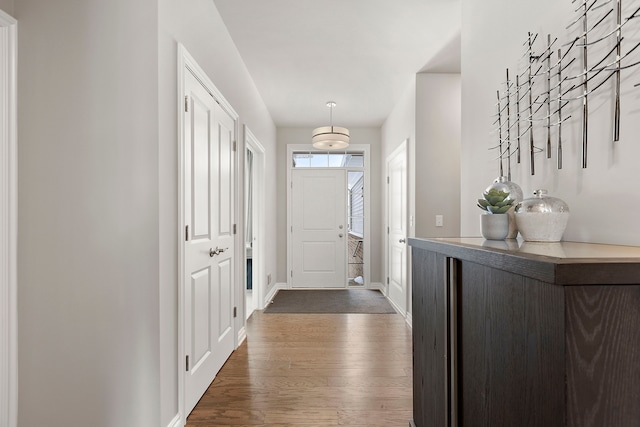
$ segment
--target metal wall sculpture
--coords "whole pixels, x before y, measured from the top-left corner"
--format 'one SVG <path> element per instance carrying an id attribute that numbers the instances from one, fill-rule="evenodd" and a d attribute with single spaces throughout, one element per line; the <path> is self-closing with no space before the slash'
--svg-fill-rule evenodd
<path id="1" fill-rule="evenodd" d="M 538 34 L 528 33 L 523 58 L 526 62 L 522 73 L 516 73 L 515 84 L 509 79 L 509 69 L 506 70 L 506 80 L 503 84 L 504 90 L 497 90 L 497 117 L 495 121 L 498 145 L 491 148 L 499 151 L 500 176 L 504 176 L 504 163 L 507 163 L 507 177 L 511 180 L 511 157 L 515 154 L 517 163 L 521 163 L 521 138 L 528 136 L 529 174 L 536 175 L 536 153 L 545 152 L 547 160 L 553 158 L 552 129 L 556 128 L 556 145 L 557 169 L 563 169 L 563 152 L 562 125 L 572 117 L 562 111 L 571 102 L 581 102 L 581 167 L 587 169 L 588 159 L 589 98 L 613 77 L 614 81 L 612 123 L 613 132 L 612 139 L 616 143 L 620 138 L 621 71 L 639 66 L 640 60 L 633 61 L 633 54 L 640 46 L 639 42 L 623 53 L 623 27 L 640 15 L 640 7 L 623 19 L 622 0 L 571 0 L 577 6 L 574 11 L 577 15 L 564 29 L 578 33 L 572 39 L 556 50 L 557 39 L 547 34 L 545 46 L 536 53 Z M 593 52 L 607 52 L 593 65 L 589 65 L 589 56 Z M 577 60 L 581 63 L 580 72 L 569 73 Z M 535 144 L 540 133 L 545 138 L 540 147 Z M 515 132 L 510 132 L 515 125 Z"/>

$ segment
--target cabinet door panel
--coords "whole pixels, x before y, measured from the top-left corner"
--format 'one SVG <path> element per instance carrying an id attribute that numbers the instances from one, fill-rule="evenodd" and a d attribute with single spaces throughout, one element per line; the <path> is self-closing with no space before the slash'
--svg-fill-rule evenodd
<path id="1" fill-rule="evenodd" d="M 446 350 L 444 292 L 444 256 L 431 252 L 413 248 L 413 287 L 412 306 L 413 310 L 414 386 L 414 422 L 417 427 L 444 426 L 445 422 L 445 386 L 446 376 L 444 355 Z"/>
<path id="2" fill-rule="evenodd" d="M 562 288 L 470 262 L 463 262 L 459 281 L 458 309 L 459 317 L 459 371 L 461 426 L 564 426 L 563 398 L 564 386 L 563 366 L 564 350 L 562 330 L 564 321 Z"/>
<path id="3" fill-rule="evenodd" d="M 638 403 L 640 384 L 640 315 L 640 286 L 576 286 L 567 288 L 567 385 L 568 426 L 574 427 L 607 426 L 638 426 L 640 422 L 640 407 Z"/>

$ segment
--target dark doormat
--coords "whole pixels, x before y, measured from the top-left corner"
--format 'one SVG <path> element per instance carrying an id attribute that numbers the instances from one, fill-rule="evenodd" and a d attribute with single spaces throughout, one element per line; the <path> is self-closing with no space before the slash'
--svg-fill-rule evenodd
<path id="1" fill-rule="evenodd" d="M 339 290 L 280 290 L 269 306 L 265 309 L 264 313 L 349 313 L 372 314 L 395 314 L 396 312 L 386 299 L 383 294 L 376 290 L 356 289 L 343 289 Z"/>

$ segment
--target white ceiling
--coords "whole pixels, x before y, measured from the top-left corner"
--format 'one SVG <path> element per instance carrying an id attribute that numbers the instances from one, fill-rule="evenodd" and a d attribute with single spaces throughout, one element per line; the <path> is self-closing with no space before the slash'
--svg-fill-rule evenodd
<path id="1" fill-rule="evenodd" d="M 418 72 L 460 72 L 460 0 L 213 0 L 277 126 L 322 126 L 328 124 L 330 114 L 325 102 L 333 99 L 337 104 L 333 112 L 333 123 L 339 127 L 381 126 Z"/>

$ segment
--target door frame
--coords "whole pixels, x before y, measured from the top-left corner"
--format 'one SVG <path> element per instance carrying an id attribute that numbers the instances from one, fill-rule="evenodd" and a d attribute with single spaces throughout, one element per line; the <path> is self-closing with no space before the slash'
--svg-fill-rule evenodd
<path id="1" fill-rule="evenodd" d="M 389 222 L 390 196 L 389 175 L 389 163 L 398 156 L 404 153 L 406 170 L 405 171 L 405 216 L 404 221 L 407 235 L 405 239 L 409 237 L 410 233 L 409 210 L 409 147 L 409 139 L 407 138 L 400 143 L 385 159 L 385 177 L 386 182 L 385 189 L 385 206 L 384 211 L 386 232 L 384 234 L 384 246 L 385 244 L 384 255 L 385 263 L 384 267 L 386 280 L 384 286 L 385 290 L 385 294 L 390 302 L 398 312 L 402 313 L 405 318 L 410 311 L 410 281 L 409 258 L 409 246 L 405 243 L 407 246 L 405 260 L 405 264 L 403 267 L 405 295 L 405 310 L 402 310 L 390 297 L 390 285 L 389 281 L 390 273 L 389 269 L 390 257 L 389 251 L 390 247 Z"/>
<path id="2" fill-rule="evenodd" d="M 256 254 L 252 263 L 253 298 L 254 304 L 257 302 L 256 309 L 263 310 L 266 304 L 264 300 L 264 280 L 266 276 L 265 260 L 266 254 L 265 238 L 266 234 L 265 199 L 266 183 L 265 170 L 265 149 L 246 124 L 244 126 L 244 143 L 243 158 L 247 149 L 253 152 L 253 208 L 252 212 L 253 220 L 253 228 L 257 243 L 252 249 L 252 253 Z M 246 268 L 244 268 L 244 291 L 243 296 L 246 292 Z M 246 266 L 246 251 L 243 252 L 244 266 Z M 246 173 L 243 173 L 243 181 L 246 177 Z M 245 307 L 245 319 L 247 307 Z M 243 231 L 243 242 L 245 239 Z"/>
<path id="3" fill-rule="evenodd" d="M 17 214 L 17 189 L 17 86 L 17 21 L 0 9 L 0 121 L 3 125 L 0 133 L 0 273 L 0 325 L 4 325 L 0 330 L 0 409 L 0 427 L 13 427 L 17 425 L 18 396 L 17 391 L 18 368 L 17 347 Z"/>
<path id="4" fill-rule="evenodd" d="M 292 289 L 291 272 L 293 268 L 293 258 L 291 230 L 292 226 L 292 172 L 293 166 L 292 157 L 294 152 L 325 153 L 337 153 L 353 151 L 362 152 L 364 155 L 364 171 L 365 175 L 364 190 L 365 201 L 364 206 L 364 216 L 365 220 L 364 227 L 365 238 L 363 248 L 363 256 L 365 281 L 364 288 L 369 290 L 372 286 L 371 277 L 371 252 L 370 248 L 371 244 L 371 214 L 370 207 L 371 203 L 370 188 L 371 173 L 370 168 L 370 144 L 350 144 L 348 148 L 344 150 L 320 150 L 316 149 L 310 144 L 288 144 L 286 153 L 287 193 L 287 271 L 287 280 L 286 289 Z M 346 287 L 346 281 L 347 277 L 345 277 L 345 289 Z"/>
<path id="5" fill-rule="evenodd" d="M 178 407 L 183 426 L 189 414 L 185 414 L 185 362 L 186 354 L 184 342 L 186 324 L 184 320 L 185 310 L 184 280 L 185 268 L 184 258 L 185 254 L 184 244 L 186 221 L 184 215 L 184 148 L 185 144 L 184 135 L 185 126 L 184 113 L 186 95 L 185 80 L 186 73 L 192 73 L 212 96 L 225 112 L 229 114 L 234 120 L 235 145 L 235 172 L 233 177 L 234 217 L 234 223 L 238 224 L 238 212 L 240 212 L 241 203 L 238 199 L 238 171 L 244 169 L 239 169 L 239 158 L 244 156 L 237 156 L 238 115 L 184 46 L 178 43 L 177 79 L 178 95 L 177 99 L 178 143 L 178 227 L 177 231 L 178 253 L 178 373 Z M 236 316 L 234 320 L 234 347 L 236 348 L 243 339 L 244 329 L 244 316 Z M 238 278 L 245 277 L 240 273 L 242 266 L 236 261 L 233 276 L 235 287 L 233 294 L 235 308 L 240 297 L 244 293 L 238 285 Z M 245 248 L 237 243 L 240 235 L 237 231 L 234 235 L 235 251 L 234 256 L 236 260 L 242 259 L 239 251 Z"/>

